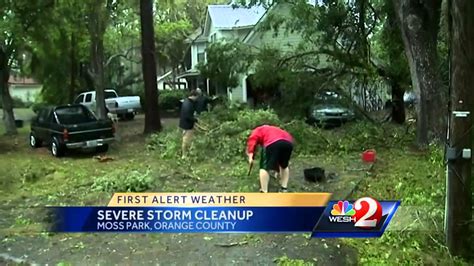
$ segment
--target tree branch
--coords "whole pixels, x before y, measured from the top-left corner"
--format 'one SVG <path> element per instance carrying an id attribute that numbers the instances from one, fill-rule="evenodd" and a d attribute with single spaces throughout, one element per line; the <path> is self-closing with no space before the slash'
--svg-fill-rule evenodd
<path id="1" fill-rule="evenodd" d="M 134 46 L 127 49 L 125 53 L 121 53 L 115 54 L 109 57 L 105 64 L 105 67 L 108 67 L 112 61 L 116 58 L 121 57 L 133 62 L 138 63 L 136 64 L 140 63 L 128 58 L 129 53 L 133 50 L 135 49 L 139 49 L 141 47 L 137 46 Z"/>

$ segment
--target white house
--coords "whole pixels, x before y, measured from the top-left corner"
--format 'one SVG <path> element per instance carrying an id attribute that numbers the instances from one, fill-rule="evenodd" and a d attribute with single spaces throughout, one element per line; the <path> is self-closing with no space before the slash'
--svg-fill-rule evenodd
<path id="1" fill-rule="evenodd" d="M 24 102 L 34 102 L 40 94 L 42 89 L 42 85 L 35 81 L 34 79 L 15 76 L 16 75 L 11 75 L 8 82 L 10 93 L 12 97 L 20 99 Z"/>
<path id="2" fill-rule="evenodd" d="M 228 5 L 208 5 L 207 12 L 203 27 L 192 34 L 188 39 L 190 46 L 190 55 L 187 62 L 188 68 L 178 77 L 187 79 L 190 88 L 201 88 L 207 90 L 208 93 L 212 93 L 210 90 L 210 82 L 200 77 L 197 67 L 198 63 L 206 61 L 206 48 L 209 43 L 226 40 L 238 40 L 243 41 L 245 37 L 249 34 L 260 19 L 261 19 L 267 10 L 261 6 L 255 6 L 250 8 L 238 7 L 230 4 Z M 234 90 L 229 88 L 228 92 L 230 99 L 234 98 Z M 242 94 L 241 83 L 239 87 L 240 94 Z M 242 96 L 237 98 L 243 98 Z"/>
<path id="3" fill-rule="evenodd" d="M 266 6 L 254 6 L 249 8 L 243 7 L 239 7 L 233 4 L 225 5 L 209 5 L 203 27 L 192 34 L 188 39 L 190 46 L 190 55 L 187 64 L 187 70 L 179 76 L 187 79 L 190 88 L 205 88 L 209 93 L 210 81 L 200 77 L 199 72 L 196 67 L 198 63 L 206 61 L 206 48 L 209 43 L 228 40 L 238 40 L 252 47 L 266 47 L 270 46 L 278 49 L 284 52 L 294 50 L 301 41 L 301 35 L 294 33 L 290 33 L 283 27 L 278 30 L 277 34 L 272 30 L 262 30 L 261 25 L 271 13 L 278 16 L 289 16 L 291 7 L 287 4 L 283 3 L 277 3 Z M 231 101 L 247 102 L 251 95 L 248 85 L 248 77 L 253 73 L 250 69 L 248 73 L 241 75 L 239 85 L 234 88 L 228 88 L 228 95 Z M 314 6 L 317 0 L 311 0 L 307 2 Z"/>

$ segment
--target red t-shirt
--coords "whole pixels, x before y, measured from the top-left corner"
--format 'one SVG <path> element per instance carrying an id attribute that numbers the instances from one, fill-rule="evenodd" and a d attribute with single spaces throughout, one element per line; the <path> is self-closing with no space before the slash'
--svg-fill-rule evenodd
<path id="1" fill-rule="evenodd" d="M 293 143 L 293 137 L 287 132 L 279 128 L 274 126 L 265 125 L 255 128 L 250 135 L 247 142 L 247 153 L 251 153 L 253 154 L 258 144 L 264 146 L 262 147 L 267 147 L 273 143 L 280 140 L 284 140 Z"/>

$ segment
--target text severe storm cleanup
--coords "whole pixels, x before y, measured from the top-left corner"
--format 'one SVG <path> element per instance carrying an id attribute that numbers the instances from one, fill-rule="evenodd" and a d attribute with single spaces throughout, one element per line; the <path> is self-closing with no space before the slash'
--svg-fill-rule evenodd
<path id="1" fill-rule="evenodd" d="M 185 230 L 234 230 L 238 221 L 249 221 L 254 214 L 252 210 L 199 210 L 98 210 L 97 215 L 97 230 L 132 231 L 151 231 L 156 230 L 160 231 Z"/>

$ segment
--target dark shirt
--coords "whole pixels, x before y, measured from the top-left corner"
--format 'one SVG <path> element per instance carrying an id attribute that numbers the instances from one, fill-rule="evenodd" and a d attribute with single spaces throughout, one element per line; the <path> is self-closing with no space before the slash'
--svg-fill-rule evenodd
<path id="1" fill-rule="evenodd" d="M 195 102 L 188 98 L 185 98 L 182 104 L 180 116 L 179 127 L 185 130 L 189 130 L 194 128 L 194 126 L 197 121 L 198 120 L 194 117 L 195 107 Z"/>
<path id="2" fill-rule="evenodd" d="M 207 106 L 209 102 L 209 100 L 206 96 L 202 95 L 203 96 L 199 96 L 196 101 L 196 110 L 197 114 L 199 114 L 205 111 L 207 111 Z"/>

